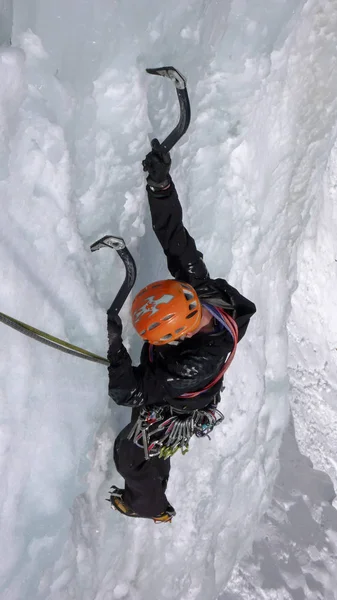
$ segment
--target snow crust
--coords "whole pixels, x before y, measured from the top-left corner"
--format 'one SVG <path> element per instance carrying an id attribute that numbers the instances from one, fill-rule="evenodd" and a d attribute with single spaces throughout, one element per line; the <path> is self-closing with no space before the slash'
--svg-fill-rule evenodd
<path id="1" fill-rule="evenodd" d="M 145 74 L 145 67 L 172 64 L 187 75 L 192 111 L 191 129 L 172 153 L 173 174 L 184 209 L 185 223 L 197 241 L 212 275 L 225 277 L 256 303 L 258 310 L 227 376 L 221 407 L 227 418 L 211 439 L 196 440 L 187 456 L 175 456 L 167 495 L 178 513 L 170 526 L 154 526 L 152 522 L 128 520 L 110 510 L 105 498 L 111 483 L 121 484 L 111 458 L 114 438 L 130 417 L 128 409 L 109 405 L 105 369 L 44 347 L 1 324 L 0 520 L 1 534 L 0 590 L 4 600 L 119 600 L 155 600 L 334 599 L 336 595 L 337 512 L 333 506 L 336 477 L 336 387 L 337 307 L 335 227 L 337 79 L 336 62 L 337 13 L 333 2 L 283 0 L 219 3 L 215 0 L 166 1 L 165 6 L 151 0 L 133 5 L 97 0 L 63 2 L 15 0 L 13 7 L 2 0 L 0 14 L 13 10 L 12 47 L 5 32 L 0 53 L 0 86 L 1 311 L 104 356 L 106 349 L 105 312 L 125 276 L 118 256 L 105 249 L 91 256 L 89 244 L 106 233 L 124 236 L 140 269 L 136 289 L 168 273 L 151 228 L 141 164 L 153 136 L 163 139 L 177 119 L 177 104 L 172 84 Z M 128 319 L 128 302 L 123 311 L 124 335 L 136 363 L 140 347 Z"/>

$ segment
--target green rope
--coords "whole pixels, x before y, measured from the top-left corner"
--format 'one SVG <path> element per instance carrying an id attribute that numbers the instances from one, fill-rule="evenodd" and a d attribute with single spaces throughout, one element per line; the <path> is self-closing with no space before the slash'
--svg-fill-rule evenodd
<path id="1" fill-rule="evenodd" d="M 105 365 L 109 365 L 109 361 L 102 357 L 91 352 L 60 339 L 7 315 L 1 312 L 0 313 L 0 321 L 18 331 L 37 341 L 71 355 L 93 362 L 99 363 Z"/>

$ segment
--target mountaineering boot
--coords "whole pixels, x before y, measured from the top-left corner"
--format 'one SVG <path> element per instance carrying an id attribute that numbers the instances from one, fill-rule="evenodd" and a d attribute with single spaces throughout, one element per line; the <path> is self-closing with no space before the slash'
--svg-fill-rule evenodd
<path id="1" fill-rule="evenodd" d="M 157 516 L 151 517 L 142 517 L 130 508 L 125 502 L 123 498 L 123 490 L 115 486 L 111 486 L 110 491 L 110 498 L 106 500 L 110 502 L 113 509 L 118 511 L 126 516 L 140 518 L 151 518 L 155 523 L 160 522 L 172 522 L 172 517 L 176 515 L 175 511 L 171 505 L 168 505 L 167 509 L 163 512 Z"/>
<path id="2" fill-rule="evenodd" d="M 138 517 L 137 513 L 136 513 L 124 502 L 123 497 L 123 490 L 115 486 L 111 486 L 109 494 L 110 494 L 110 498 L 106 500 L 110 501 L 112 508 L 128 516 L 134 517 Z"/>
<path id="3" fill-rule="evenodd" d="M 170 504 L 167 509 L 159 515 L 156 517 L 152 517 L 152 518 L 155 523 L 164 522 L 170 522 L 171 524 L 172 519 L 176 514 L 176 513 L 172 506 Z"/>

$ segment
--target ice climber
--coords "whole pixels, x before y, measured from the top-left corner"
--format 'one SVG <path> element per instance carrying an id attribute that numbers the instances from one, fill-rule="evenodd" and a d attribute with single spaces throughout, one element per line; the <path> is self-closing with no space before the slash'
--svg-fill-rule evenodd
<path id="1" fill-rule="evenodd" d="M 223 376 L 234 355 L 237 344 L 246 332 L 249 321 L 256 309 L 254 304 L 221 278 L 211 278 L 194 240 L 183 225 L 181 207 L 174 184 L 169 174 L 171 162 L 169 154 L 163 153 L 158 141 L 154 140 L 151 151 L 143 162 L 144 171 L 148 172 L 147 191 L 153 228 L 166 256 L 169 270 L 173 278 L 152 283 L 140 291 L 133 300 L 131 314 L 134 327 L 144 341 L 139 366 L 133 366 L 129 355 L 122 342 L 122 325 L 118 316 L 108 322 L 109 395 L 117 404 L 133 408 L 131 423 L 122 430 L 115 441 L 114 458 L 117 470 L 125 480 L 125 489 L 112 486 L 109 499 L 113 507 L 127 516 L 151 518 L 156 522 L 169 522 L 176 513 L 165 495 L 170 469 L 170 457 L 179 449 L 185 454 L 192 434 L 198 437 L 208 434 L 224 417 L 218 409 Z"/>

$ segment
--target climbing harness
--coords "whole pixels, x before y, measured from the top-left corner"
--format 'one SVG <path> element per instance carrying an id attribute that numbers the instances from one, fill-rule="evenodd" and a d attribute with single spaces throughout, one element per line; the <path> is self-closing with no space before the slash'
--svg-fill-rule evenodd
<path id="1" fill-rule="evenodd" d="M 217 409 L 214 403 L 204 409 L 197 409 L 190 413 L 185 415 L 176 413 L 173 408 L 161 407 L 145 408 L 141 409 L 139 416 L 127 438 L 132 441 L 139 447 L 143 449 L 146 461 L 155 456 L 165 459 L 169 458 L 180 449 L 183 455 L 187 453 L 189 449 L 189 443 L 192 436 L 200 437 L 209 436 L 214 427 L 219 424 L 224 420 L 224 415 Z"/>
<path id="2" fill-rule="evenodd" d="M 184 455 L 189 449 L 189 443 L 192 436 L 201 437 L 208 436 L 214 427 L 223 421 L 224 415 L 217 409 L 214 403 L 204 409 L 197 409 L 188 414 L 177 414 L 171 407 L 168 414 L 167 408 L 159 407 L 143 408 L 135 424 L 129 434 L 128 439 L 133 441 L 137 446 L 143 448 L 146 460 L 154 456 L 165 459 L 171 457 L 179 448 Z M 223 376 L 229 367 L 234 357 L 238 341 L 238 328 L 235 320 L 231 317 L 221 308 L 203 302 L 202 305 L 206 307 L 218 323 L 221 329 L 225 329 L 231 334 L 233 341 L 233 348 L 228 354 L 222 367 L 214 379 L 201 390 L 180 395 L 179 398 L 193 398 L 204 393 L 216 384 Z M 149 360 L 153 363 L 153 346 L 149 344 Z"/>

